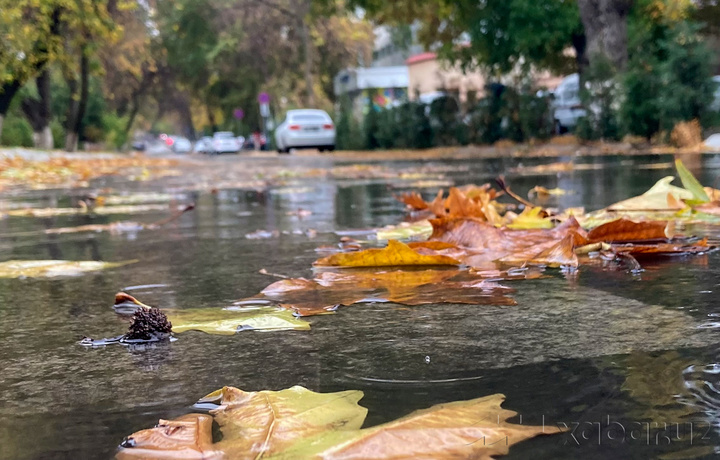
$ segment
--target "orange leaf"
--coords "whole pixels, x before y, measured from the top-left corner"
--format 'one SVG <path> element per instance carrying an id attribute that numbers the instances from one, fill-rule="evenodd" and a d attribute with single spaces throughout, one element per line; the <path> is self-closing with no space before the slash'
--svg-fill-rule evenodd
<path id="1" fill-rule="evenodd" d="M 336 254 L 320 259 L 313 264 L 317 266 L 367 267 L 400 266 L 411 266 L 428 265 L 432 266 L 449 265 L 461 265 L 457 259 L 441 254 L 421 254 L 416 251 L 404 243 L 394 240 L 389 240 L 386 248 L 378 249 L 369 249 L 352 253 L 342 253 Z"/>
<path id="2" fill-rule="evenodd" d="M 668 230 L 673 226 L 666 221 L 650 221 L 636 222 L 623 218 L 599 226 L 590 231 L 588 234 L 589 243 L 604 242 L 608 243 L 655 240 L 664 240 L 673 236 L 668 234 Z"/>

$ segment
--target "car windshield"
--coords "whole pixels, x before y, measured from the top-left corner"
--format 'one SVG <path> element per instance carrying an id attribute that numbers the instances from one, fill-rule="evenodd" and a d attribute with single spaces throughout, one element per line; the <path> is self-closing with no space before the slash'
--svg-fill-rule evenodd
<path id="1" fill-rule="evenodd" d="M 327 118 L 320 114 L 295 114 L 290 116 L 291 119 L 296 122 L 308 121 L 309 122 L 323 122 L 327 120 Z"/>

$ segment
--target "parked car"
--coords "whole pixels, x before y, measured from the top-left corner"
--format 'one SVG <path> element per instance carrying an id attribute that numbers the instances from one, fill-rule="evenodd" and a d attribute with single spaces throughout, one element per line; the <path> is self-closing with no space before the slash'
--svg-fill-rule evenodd
<path id="1" fill-rule="evenodd" d="M 581 103 L 580 96 L 580 83 L 579 76 L 576 72 L 564 78 L 554 91 L 549 93 L 552 100 L 551 104 L 556 130 L 560 134 L 574 129 L 577 124 L 579 119 L 587 114 Z"/>
<path id="2" fill-rule="evenodd" d="M 132 141 L 131 146 L 133 150 L 142 151 L 146 150 L 147 146 L 147 142 L 145 139 L 137 138 Z"/>
<path id="3" fill-rule="evenodd" d="M 213 152 L 213 148 L 212 144 L 213 138 L 209 136 L 204 136 L 199 140 L 195 143 L 194 150 L 197 153 L 204 153 L 208 154 Z"/>
<path id="4" fill-rule="evenodd" d="M 177 136 L 173 136 L 169 137 L 172 141 L 170 145 L 171 150 L 175 153 L 181 154 L 188 153 L 192 151 L 192 145 L 190 141 L 186 138 Z"/>
<path id="5" fill-rule="evenodd" d="M 241 145 L 235 136 L 232 132 L 217 132 L 213 135 L 212 144 L 212 153 L 218 154 L 225 153 L 238 153 L 241 149 Z"/>
<path id="6" fill-rule="evenodd" d="M 289 110 L 283 121 L 275 130 L 275 144 L 279 153 L 288 153 L 291 148 L 317 148 L 322 151 L 335 149 L 336 131 L 332 120 L 326 111 L 311 109 Z"/>

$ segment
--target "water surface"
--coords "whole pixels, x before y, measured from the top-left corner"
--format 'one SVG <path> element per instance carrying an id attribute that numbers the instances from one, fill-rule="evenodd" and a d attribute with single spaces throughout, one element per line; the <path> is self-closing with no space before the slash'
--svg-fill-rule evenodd
<path id="1" fill-rule="evenodd" d="M 186 332 L 174 343 L 132 348 L 118 346 L 90 349 L 76 345 L 82 335 L 114 336 L 128 327 L 110 308 L 115 292 L 125 289 L 152 305 L 170 308 L 220 307 L 258 292 L 273 280 L 258 270 L 309 277 L 317 246 L 338 242 L 337 232 L 395 224 L 406 216 L 393 194 L 423 186 L 423 195 L 434 196 L 438 187 L 429 180 L 459 184 L 488 182 L 501 173 L 518 194 L 538 185 L 574 191 L 547 203 L 560 208 L 584 206 L 590 211 L 643 192 L 659 179 L 674 173 L 668 156 L 574 158 L 574 163 L 596 166 L 549 174 L 526 174 L 512 169 L 568 159 L 411 162 L 389 162 L 379 165 L 406 175 L 390 177 L 296 178 L 291 171 L 344 165 L 327 158 L 297 156 L 263 159 L 232 156 L 199 160 L 203 169 L 217 171 L 220 188 L 198 187 L 184 176 L 143 184 L 109 177 L 91 184 L 93 190 L 174 191 L 180 201 L 196 201 L 196 210 L 162 229 L 115 235 L 108 233 L 46 235 L 44 229 L 125 220 L 148 222 L 162 218 L 165 212 L 113 216 L 13 217 L 0 220 L 2 259 L 140 260 L 134 265 L 78 277 L 57 279 L 0 279 L 0 459 L 79 458 L 111 458 L 124 435 L 193 410 L 189 407 L 200 397 L 226 384 L 247 390 L 280 389 L 299 384 L 316 391 L 364 390 L 361 404 L 369 408 L 366 426 L 385 422 L 437 403 L 505 393 L 505 407 L 519 412 L 516 423 L 568 425 L 569 434 L 536 438 L 512 447 L 508 458 L 712 458 L 720 439 L 720 353 L 719 254 L 649 263 L 641 276 L 582 268 L 572 277 L 553 270 L 548 278 L 505 283 L 516 290 L 517 307 L 458 305 L 403 306 L 391 304 L 366 304 L 343 308 L 337 314 L 310 318 L 312 331 L 260 333 L 250 331 L 227 337 Z M 87 190 L 8 191 L 2 198 L 3 206 L 72 206 Z M 288 170 L 288 178 L 263 191 L 230 186 L 236 170 L 279 166 Z M 716 155 L 686 158 L 686 163 L 703 183 L 716 186 L 720 163 Z M 249 241 L 245 235 L 257 230 L 280 231 L 279 237 Z M 287 214 L 302 208 L 313 212 L 308 218 Z M 415 177 L 420 166 L 427 176 Z"/>

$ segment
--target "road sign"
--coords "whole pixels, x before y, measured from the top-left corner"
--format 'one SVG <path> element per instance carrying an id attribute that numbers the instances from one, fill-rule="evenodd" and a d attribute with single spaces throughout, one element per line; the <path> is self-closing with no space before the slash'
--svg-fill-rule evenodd
<path id="1" fill-rule="evenodd" d="M 244 118 L 244 113 L 243 109 L 239 108 L 234 110 L 233 114 L 236 119 L 241 120 Z"/>
<path id="2" fill-rule="evenodd" d="M 266 118 L 270 116 L 270 111 L 269 104 L 267 103 L 261 103 L 260 106 L 260 113 L 262 117 Z"/>
<path id="3" fill-rule="evenodd" d="M 263 92 L 258 95 L 258 101 L 261 105 L 264 104 L 268 104 L 270 100 L 270 97 L 268 93 L 264 92 Z"/>

